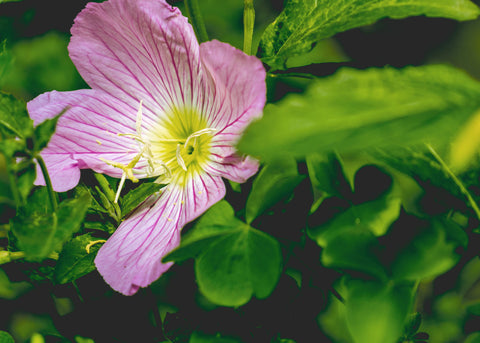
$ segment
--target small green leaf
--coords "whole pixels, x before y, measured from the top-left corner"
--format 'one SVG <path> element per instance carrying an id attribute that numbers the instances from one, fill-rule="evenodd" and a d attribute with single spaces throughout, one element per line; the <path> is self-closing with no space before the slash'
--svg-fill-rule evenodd
<path id="1" fill-rule="evenodd" d="M 460 257 L 456 252 L 457 247 L 465 244 L 466 234 L 454 223 L 450 221 L 434 219 L 429 227 L 425 228 L 395 259 L 392 266 L 392 272 L 394 279 L 414 281 L 435 277 L 444 273 L 453 267 L 459 261 Z"/>
<path id="2" fill-rule="evenodd" d="M 413 297 L 413 287 L 409 285 L 396 285 L 392 283 L 386 284 L 374 281 L 352 280 L 348 280 L 345 284 L 346 288 L 345 301 L 345 312 L 348 329 L 355 343 L 395 343 L 401 335 L 403 331 L 406 319 L 411 308 Z"/>
<path id="3" fill-rule="evenodd" d="M 152 182 L 142 183 L 141 185 L 130 191 L 123 197 L 121 201 L 122 207 L 122 216 L 124 217 L 132 211 L 150 196 L 157 192 L 166 185 L 164 185 Z"/>
<path id="4" fill-rule="evenodd" d="M 326 0 L 288 0 L 286 4 L 284 10 L 264 32 L 260 42 L 261 56 L 263 61 L 275 69 L 283 69 L 287 67 L 288 61 L 292 56 L 303 54 L 313 49 L 317 43 L 338 33 L 354 28 L 371 24 L 382 18 L 388 17 L 398 19 L 414 16 L 425 15 L 431 17 L 442 17 L 459 20 L 471 20 L 476 18 L 480 12 L 477 6 L 468 0 L 339 0 L 332 1 Z"/>
<path id="5" fill-rule="evenodd" d="M 459 127 L 475 113 L 480 106 L 480 84 L 463 72 L 451 67 L 436 65 L 419 67 L 408 67 L 401 70 L 390 68 L 360 70 L 342 69 L 334 75 L 313 81 L 305 93 L 288 95 L 276 104 L 270 104 L 265 107 L 263 118 L 251 124 L 247 129 L 238 146 L 239 150 L 247 154 L 269 160 L 288 154 L 299 158 L 303 158 L 313 153 L 327 153 L 333 150 L 342 153 L 368 149 L 412 145 L 417 143 L 432 142 L 448 143 Z"/>
<path id="6" fill-rule="evenodd" d="M 64 200 L 59 206 L 56 213 L 51 213 L 47 211 L 46 196 L 44 191 L 37 191 L 32 198 L 28 201 L 26 206 L 19 209 L 17 216 L 13 218 L 11 224 L 13 233 L 17 239 L 20 250 L 24 251 L 26 255 L 26 259 L 36 261 L 44 259 L 52 252 L 60 249 L 64 242 L 70 238 L 72 234 L 78 230 L 83 220 L 90 201 L 90 197 L 88 193 L 83 193 L 76 198 Z"/>
<path id="7" fill-rule="evenodd" d="M 0 343 L 15 343 L 14 339 L 13 338 L 9 333 L 4 331 L 0 331 Z"/>
<path id="8" fill-rule="evenodd" d="M 26 199 L 30 193 L 34 185 L 33 184 L 36 178 L 36 173 L 35 164 L 30 161 L 25 164 L 21 170 L 17 174 L 17 186 L 23 199 Z"/>
<path id="9" fill-rule="evenodd" d="M 328 153 L 323 155 L 319 154 L 311 154 L 306 157 L 306 161 L 309 175 L 312 186 L 314 197 L 314 202 L 311 209 L 311 213 L 315 211 L 324 199 L 333 196 L 342 197 L 351 195 L 352 190 L 344 174 L 342 164 L 338 156 L 333 153 Z"/>
<path id="10" fill-rule="evenodd" d="M 252 185 L 252 189 L 247 200 L 246 207 L 246 222 L 249 224 L 266 210 L 278 202 L 292 193 L 295 188 L 305 177 L 304 175 L 299 175 L 296 161 L 292 158 L 288 157 L 272 161 L 263 168 L 254 181 Z"/>
<path id="11" fill-rule="evenodd" d="M 196 332 L 194 332 L 191 336 L 189 342 L 190 343 L 240 343 L 240 341 L 232 338 L 226 338 L 219 336 L 221 335 L 214 336 L 206 335 Z"/>
<path id="12" fill-rule="evenodd" d="M 65 110 L 53 118 L 47 119 L 35 127 L 34 132 L 34 151 L 39 152 L 45 148 L 50 140 L 51 136 L 54 134 L 58 120 Z"/>
<path id="13" fill-rule="evenodd" d="M 59 256 L 59 258 L 56 264 L 54 275 L 55 281 L 59 284 L 64 284 L 75 280 L 87 274 L 95 269 L 94 260 L 97 252 L 101 246 L 101 244 L 95 244 L 90 247 L 88 252 L 86 247 L 93 242 L 98 240 L 89 234 L 85 234 L 74 238 L 65 244 Z"/>
<path id="14" fill-rule="evenodd" d="M 33 122 L 29 117 L 26 108 L 26 104 L 22 101 L 18 100 L 11 95 L 0 92 L 0 133 L 12 135 L 12 134 L 17 137 L 24 138 L 29 137 L 33 131 Z"/>
<path id="15" fill-rule="evenodd" d="M 253 294 L 258 298 L 266 298 L 273 290 L 280 276 L 281 251 L 278 242 L 272 237 L 245 225 L 245 227 L 237 232 L 226 235 L 212 243 L 207 250 L 196 259 L 195 268 L 197 282 L 202 293 L 211 301 L 219 305 L 236 307 L 247 303 Z"/>

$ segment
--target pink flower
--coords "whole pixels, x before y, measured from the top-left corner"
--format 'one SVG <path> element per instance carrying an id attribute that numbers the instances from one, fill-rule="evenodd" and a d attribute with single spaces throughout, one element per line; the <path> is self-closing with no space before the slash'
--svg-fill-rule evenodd
<path id="1" fill-rule="evenodd" d="M 90 3 L 77 17 L 73 26 L 69 53 L 79 72 L 92 89 L 45 93 L 28 103 L 28 109 L 36 124 L 54 116 L 68 105 L 68 110 L 59 120 L 56 132 L 48 146 L 42 153 L 52 179 L 54 190 L 65 191 L 77 186 L 80 176 L 80 169 L 87 168 L 124 180 L 157 176 L 158 182 L 167 184 L 159 195 L 150 197 L 119 226 L 117 230 L 98 252 L 95 262 L 100 273 L 111 287 L 126 295 L 134 294 L 139 288 L 148 286 L 170 267 L 171 263 L 161 264 L 162 257 L 179 245 L 181 228 L 225 196 L 225 188 L 222 177 L 238 182 L 243 182 L 257 171 L 258 165 L 256 161 L 236 155 L 234 146 L 245 127 L 255 118 L 261 116 L 265 100 L 265 71 L 260 61 L 224 43 L 213 41 L 198 44 L 192 28 L 178 10 L 162 0 L 111 0 L 101 3 Z M 39 173 L 37 184 L 45 184 Z"/>

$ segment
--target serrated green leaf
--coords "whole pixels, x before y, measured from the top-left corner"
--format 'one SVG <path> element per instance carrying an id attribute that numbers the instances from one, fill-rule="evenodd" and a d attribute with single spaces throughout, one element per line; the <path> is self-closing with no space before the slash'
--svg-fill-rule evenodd
<path id="1" fill-rule="evenodd" d="M 345 312 L 348 329 L 355 343 L 396 343 L 403 331 L 404 325 L 412 304 L 413 298 L 413 287 L 409 285 L 396 285 L 392 283 L 386 284 L 374 281 L 350 280 L 345 283 L 346 288 L 345 301 Z"/>
<path id="2" fill-rule="evenodd" d="M 236 307 L 245 304 L 254 295 L 258 298 L 266 298 L 273 290 L 278 281 L 280 274 L 281 253 L 279 243 L 273 238 L 255 229 L 245 226 L 242 230 L 226 235 L 212 243 L 207 250 L 196 259 L 195 266 L 195 271 L 198 284 L 201 291 L 209 300 L 219 305 Z"/>
<path id="3" fill-rule="evenodd" d="M 459 261 L 460 257 L 455 251 L 459 246 L 464 245 L 467 238 L 465 233 L 454 223 L 450 221 L 434 219 L 429 227 L 425 228 L 395 259 L 392 266 L 392 274 L 394 279 L 414 281 L 435 277 L 444 273 L 453 267 Z"/>
<path id="4" fill-rule="evenodd" d="M 157 192 L 166 185 L 164 185 L 152 182 L 144 183 L 134 189 L 130 191 L 122 198 L 121 203 L 122 204 L 121 209 L 123 217 L 132 211 L 150 196 Z"/>
<path id="5" fill-rule="evenodd" d="M 9 333 L 4 331 L 0 331 L 0 343 L 15 343 L 14 339 L 13 338 Z"/>
<path id="6" fill-rule="evenodd" d="M 88 252 L 86 247 L 93 242 L 98 240 L 89 234 L 85 234 L 74 238 L 65 244 L 59 256 L 59 258 L 56 264 L 54 275 L 55 281 L 59 284 L 64 284 L 75 280 L 87 274 L 95 269 L 94 260 L 97 252 L 101 246 L 100 244 L 95 244 L 90 247 Z"/>
<path id="7" fill-rule="evenodd" d="M 246 203 L 246 213 L 245 215 L 247 224 L 249 224 L 257 217 L 270 207 L 292 193 L 295 188 L 305 177 L 304 175 L 299 175 L 296 161 L 292 158 L 288 157 L 274 160 L 267 164 L 260 172 L 252 184 L 252 188 Z"/>
<path id="8" fill-rule="evenodd" d="M 480 13 L 478 7 L 470 1 L 466 0 L 367 0 L 288 0 L 285 9 L 265 31 L 260 41 L 261 57 L 263 61 L 275 69 L 285 69 L 289 58 L 296 55 L 303 54 L 313 49 L 317 43 L 338 33 L 354 28 L 371 24 L 382 18 L 388 17 L 398 19 L 414 16 L 425 15 L 431 17 L 441 17 L 459 20 L 468 20 L 475 19 Z"/>
<path id="9" fill-rule="evenodd" d="M 29 117 L 26 108 L 26 104 L 22 101 L 18 100 L 11 95 L 0 92 L 0 133 L 12 135 L 22 138 L 30 136 L 33 131 L 33 121 Z"/>
<path id="10" fill-rule="evenodd" d="M 262 119 L 251 124 L 240 141 L 238 147 L 244 153 L 268 160 L 287 154 L 302 158 L 313 153 L 325 153 L 334 150 L 340 153 L 363 150 L 371 148 L 403 146 L 426 142 L 448 142 L 456 131 L 480 106 L 480 84 L 463 72 L 451 67 L 436 65 L 419 67 L 409 67 L 402 69 L 386 68 L 378 69 L 356 70 L 345 68 L 331 76 L 313 81 L 305 93 L 288 95 L 276 104 L 267 105 Z"/>

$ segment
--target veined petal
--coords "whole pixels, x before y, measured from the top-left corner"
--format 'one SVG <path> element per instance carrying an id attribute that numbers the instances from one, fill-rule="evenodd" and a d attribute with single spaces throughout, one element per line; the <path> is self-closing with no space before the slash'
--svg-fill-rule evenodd
<path id="1" fill-rule="evenodd" d="M 259 166 L 259 162 L 250 156 L 242 157 L 234 153 L 232 155 L 225 157 L 220 155 L 214 156 L 216 155 L 211 156 L 211 161 L 206 165 L 205 170 L 208 174 L 219 176 L 241 184 L 245 182 L 258 171 Z"/>
<path id="2" fill-rule="evenodd" d="M 215 84 L 214 102 L 207 102 L 204 109 L 210 126 L 218 129 L 216 141 L 220 145 L 231 145 L 238 140 L 238 136 L 253 119 L 261 116 L 266 100 L 266 86 L 265 81 L 266 73 L 262 63 L 258 58 L 246 54 L 228 44 L 214 40 L 200 44 L 200 55 L 205 66 L 211 74 Z"/>
<path id="3" fill-rule="evenodd" d="M 53 188 L 58 192 L 64 192 L 73 188 L 77 185 L 80 179 L 80 169 L 77 161 L 73 159 L 67 154 L 43 154 L 42 157 L 47 167 Z M 41 169 L 37 163 L 36 172 L 37 177 L 34 183 L 36 185 L 46 185 Z"/>
<path id="4" fill-rule="evenodd" d="M 100 158 L 125 164 L 129 163 L 138 152 L 138 142 L 131 138 L 117 135 L 120 133 L 135 133 L 135 108 L 131 108 L 121 101 L 99 91 L 91 90 L 80 90 L 69 92 L 52 92 L 43 94 L 28 103 L 28 112 L 36 125 L 48 118 L 51 118 L 66 110 L 57 123 L 57 128 L 48 145 L 41 154 L 45 161 L 51 177 L 53 186 L 56 191 L 65 191 L 75 186 L 78 182 L 81 168 L 88 168 L 117 177 L 121 177 L 122 171 L 109 165 Z M 42 174 L 38 173 L 37 184 L 44 184 Z"/>
<path id="5" fill-rule="evenodd" d="M 69 47 L 70 56 L 82 76 L 91 87 L 101 89 L 110 94 L 123 99 L 126 103 L 137 104 L 139 100 L 144 100 L 145 116 L 155 121 L 155 117 L 176 107 L 188 106 L 203 102 L 203 92 L 198 92 L 203 82 L 199 59 L 199 46 L 191 26 L 177 8 L 173 8 L 164 1 L 154 0 L 111 0 L 101 3 L 89 3 L 77 17 L 71 31 L 72 37 Z"/>
<path id="6" fill-rule="evenodd" d="M 180 243 L 180 230 L 187 222 L 193 220 L 205 211 L 209 206 L 223 198 L 225 191 L 224 185 L 220 178 L 213 178 L 206 175 L 198 176 L 191 180 L 183 188 L 171 184 L 164 189 L 160 197 L 153 196 L 148 199 L 127 219 L 122 223 L 116 231 L 98 252 L 95 262 L 98 270 L 108 284 L 114 289 L 126 295 L 132 295 L 141 287 L 146 287 L 158 278 L 170 267 L 171 263 L 162 264 L 161 259 Z"/>

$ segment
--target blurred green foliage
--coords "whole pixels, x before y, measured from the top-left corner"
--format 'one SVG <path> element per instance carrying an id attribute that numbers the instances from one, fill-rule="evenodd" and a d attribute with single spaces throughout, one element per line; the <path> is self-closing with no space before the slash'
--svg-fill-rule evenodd
<path id="1" fill-rule="evenodd" d="M 101 180 L 87 173 L 90 197 L 80 195 L 80 203 L 71 203 L 76 194 L 61 194 L 64 206 L 78 206 L 78 217 L 87 216 L 80 235 L 68 242 L 56 265 L 49 259 L 43 262 L 23 261 L 0 268 L 0 331 L 0 342 L 11 342 L 10 334 L 19 342 L 69 342 L 84 343 L 101 342 L 133 342 L 144 336 L 146 342 L 238 342 L 237 337 L 264 342 L 311 342 L 313 338 L 341 343 L 360 342 L 393 343 L 398 335 L 405 342 L 424 342 L 428 331 L 430 343 L 479 342 L 480 314 L 480 263 L 478 255 L 479 238 L 471 233 L 479 225 L 462 193 L 432 154 L 413 150 L 386 158 L 382 150 L 372 157 L 345 155 L 306 155 L 307 165 L 298 166 L 293 160 L 275 161 L 265 167 L 254 182 L 240 187 L 226 197 L 233 207 L 222 202 L 210 211 L 221 211 L 222 222 L 212 232 L 208 214 L 186 230 L 192 239 L 182 241 L 192 250 L 174 252 L 170 257 L 180 262 L 169 273 L 131 299 L 122 297 L 110 290 L 93 270 L 93 256 L 85 249 L 89 244 L 107 237 L 128 212 L 119 212 L 112 202 L 111 179 Z M 342 33 L 318 45 L 306 55 L 293 57 L 286 65 L 292 73 L 268 75 L 268 99 L 275 102 L 291 92 L 301 93 L 312 84 L 310 72 L 317 77 L 332 74 L 340 66 L 361 67 L 390 65 L 399 66 L 446 62 L 467 71 L 472 76 L 480 79 L 480 20 L 462 23 L 421 17 L 400 21 L 386 20 Z M 52 1 L 25 0 L 18 2 L 0 2 L 0 85 L 2 90 L 26 101 L 49 90 L 72 90 L 87 87 L 68 57 L 69 26 L 86 1 Z M 209 36 L 241 48 L 243 40 L 243 0 L 202 0 L 201 7 Z M 7 242 L 6 221 L 15 214 L 4 158 L 0 162 L 0 242 Z M 256 16 L 254 43 L 256 48 L 266 28 L 282 10 L 282 2 L 259 0 L 255 2 Z M 264 258 L 273 275 L 266 275 L 243 262 L 227 273 L 232 264 L 216 265 L 215 261 Z M 475 166 L 460 179 L 477 201 L 480 197 L 479 176 Z M 76 223 L 69 223 L 63 235 L 45 245 L 42 256 L 54 252 L 78 227 Z M 135 195 L 152 193 L 158 189 L 144 184 L 121 200 L 128 209 L 139 204 Z M 18 174 L 22 198 L 30 196 L 32 173 Z M 310 226 L 323 232 L 309 232 L 324 250 L 305 237 L 306 216 L 312 221 L 321 214 L 323 221 Z M 407 215 L 399 207 L 400 198 L 409 201 L 419 216 Z M 413 281 L 418 291 L 412 310 L 423 315 L 408 318 Z M 45 237 L 41 233 L 16 243 L 33 246 Z M 337 88 L 344 92 L 333 101 L 340 104 L 353 90 L 342 84 Z M 466 229 L 471 239 L 466 254 L 460 255 L 465 243 L 460 230 Z M 388 171 L 360 168 L 356 166 L 376 162 Z M 230 301 L 240 293 L 226 294 L 236 287 L 245 293 L 235 302 Z M 392 183 L 401 190 L 399 197 L 390 197 Z M 317 95 L 311 99 L 301 98 L 306 108 L 319 99 Z M 337 230 L 331 235 L 326 234 L 334 220 Z M 369 180 L 360 177 L 366 169 L 374 178 Z M 22 121 L 14 130 L 23 131 L 28 125 Z M 348 272 L 360 277 L 350 279 L 340 277 Z M 12 138 L 8 147 L 16 149 L 18 142 Z M 336 217 L 332 222 L 325 221 L 325 214 Z M 423 225 L 426 217 L 433 222 L 431 226 Z M 267 232 L 263 233 L 243 223 L 248 223 Z M 312 178 L 313 196 L 308 182 L 306 177 Z M 192 269 L 197 269 L 198 288 Z M 293 110 L 287 109 L 284 116 L 291 116 Z M 379 315 L 378 326 L 370 327 Z M 282 257 L 284 273 L 279 276 Z M 221 303 L 239 308 L 222 308 Z M 262 139 L 255 148 L 264 148 Z M 202 224 L 208 223 L 207 230 L 202 232 Z M 100 245 L 92 245 L 92 254 Z M 195 257 L 195 265 L 186 257 Z M 53 288 L 47 279 L 57 282 Z M 443 221 L 431 220 L 438 215 Z M 376 219 L 378 212 L 386 215 Z"/>

